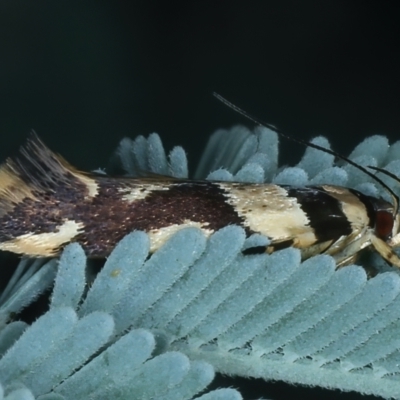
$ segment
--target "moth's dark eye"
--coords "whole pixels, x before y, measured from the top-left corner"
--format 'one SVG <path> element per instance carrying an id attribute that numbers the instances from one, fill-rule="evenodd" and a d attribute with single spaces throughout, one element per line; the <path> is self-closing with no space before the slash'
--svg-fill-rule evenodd
<path id="1" fill-rule="evenodd" d="M 394 221 L 393 216 L 390 212 L 382 210 L 376 212 L 375 229 L 375 235 L 385 241 L 391 238 Z"/>

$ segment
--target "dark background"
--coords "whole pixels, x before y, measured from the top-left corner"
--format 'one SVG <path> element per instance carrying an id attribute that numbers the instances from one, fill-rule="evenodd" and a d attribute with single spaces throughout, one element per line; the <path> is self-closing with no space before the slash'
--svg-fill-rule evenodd
<path id="1" fill-rule="evenodd" d="M 217 91 L 251 112 L 296 136 L 306 139 L 321 133 L 329 137 L 335 149 L 347 154 L 364 136 L 376 133 L 388 135 L 394 142 L 400 130 L 399 96 L 400 92 L 399 13 L 392 3 L 383 1 L 263 1 L 253 2 L 181 1 L 126 1 L 1 0 L 0 5 L 0 160 L 13 153 L 34 128 L 48 145 L 82 168 L 87 169 L 105 165 L 112 151 L 122 137 L 158 132 L 169 148 L 177 143 L 183 145 L 194 163 L 208 138 L 215 129 L 246 121 L 213 99 L 211 91 Z M 283 156 L 290 154 L 295 145 L 285 142 Z"/>
<path id="2" fill-rule="evenodd" d="M 387 135 L 393 143 L 400 133 L 399 97 L 400 93 L 399 13 L 395 2 L 377 1 L 267 1 L 250 2 L 184 1 L 126 1 L 1 0 L 0 7 L 0 159 L 13 154 L 31 129 L 35 129 L 48 145 L 81 169 L 91 169 L 106 165 L 110 154 L 122 137 L 155 132 L 160 134 L 167 148 L 180 143 L 186 149 L 193 166 L 210 134 L 218 128 L 247 122 L 215 100 L 210 93 L 217 91 L 252 113 L 304 140 L 320 134 L 328 136 L 336 150 L 346 154 L 365 136 L 377 133 Z M 293 396 L 356 399 L 358 395 L 316 391 L 250 381 L 250 385 L 261 389 L 245 398 L 267 397 L 281 399 Z M 283 162 L 295 162 L 302 150 L 290 143 L 284 143 Z M 227 385 L 244 385 L 243 380 L 230 380 Z"/>

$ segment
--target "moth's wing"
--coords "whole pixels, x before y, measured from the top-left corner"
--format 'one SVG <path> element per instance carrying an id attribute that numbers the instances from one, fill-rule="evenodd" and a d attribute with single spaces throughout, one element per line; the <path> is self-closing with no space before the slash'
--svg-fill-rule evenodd
<path id="1" fill-rule="evenodd" d="M 267 249 L 269 253 L 281 249 L 289 247 L 299 248 L 302 253 L 302 258 L 306 259 L 317 254 L 328 254 L 334 257 L 338 263 L 347 263 L 347 260 L 353 260 L 355 255 L 362 249 L 370 245 L 373 232 L 368 224 L 369 219 L 364 206 L 360 201 L 357 196 L 347 189 L 339 187 L 329 186 L 292 187 L 286 186 L 287 197 L 295 201 L 297 206 L 302 213 L 304 218 L 297 223 L 291 223 L 286 229 L 288 235 L 284 238 L 270 235 L 271 242 Z M 355 208 L 362 218 L 356 217 L 362 223 L 354 224 L 354 217 L 349 210 L 354 214 Z M 282 219 L 282 225 L 286 220 Z"/>

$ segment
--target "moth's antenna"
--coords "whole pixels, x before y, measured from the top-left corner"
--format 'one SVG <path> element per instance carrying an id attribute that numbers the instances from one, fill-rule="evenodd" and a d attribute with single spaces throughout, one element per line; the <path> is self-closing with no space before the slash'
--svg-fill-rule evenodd
<path id="1" fill-rule="evenodd" d="M 266 127 L 274 131 L 283 138 L 299 143 L 305 146 L 317 149 L 341 159 L 363 172 L 372 178 L 388 191 L 393 201 L 393 217 L 397 215 L 399 208 L 399 198 L 392 189 L 388 186 L 379 178 L 367 169 L 362 166 L 332 150 L 328 149 L 316 144 L 292 137 L 283 132 L 274 126 L 248 113 L 219 94 L 213 91 L 213 96 L 230 108 L 258 125 Z M 369 167 L 375 170 L 386 173 L 386 175 L 398 180 L 399 179 L 389 172 L 375 167 Z"/>

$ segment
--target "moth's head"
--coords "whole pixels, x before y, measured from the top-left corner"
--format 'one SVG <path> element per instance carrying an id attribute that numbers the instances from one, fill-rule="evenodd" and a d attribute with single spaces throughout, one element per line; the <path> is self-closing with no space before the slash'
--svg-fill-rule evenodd
<path id="1" fill-rule="evenodd" d="M 398 232 L 398 215 L 394 215 L 394 208 L 392 204 L 388 202 L 381 198 L 376 198 L 368 196 L 370 199 L 370 203 L 373 208 L 373 216 L 372 220 L 374 227 L 374 231 L 376 236 L 386 242 L 393 238 Z"/>

